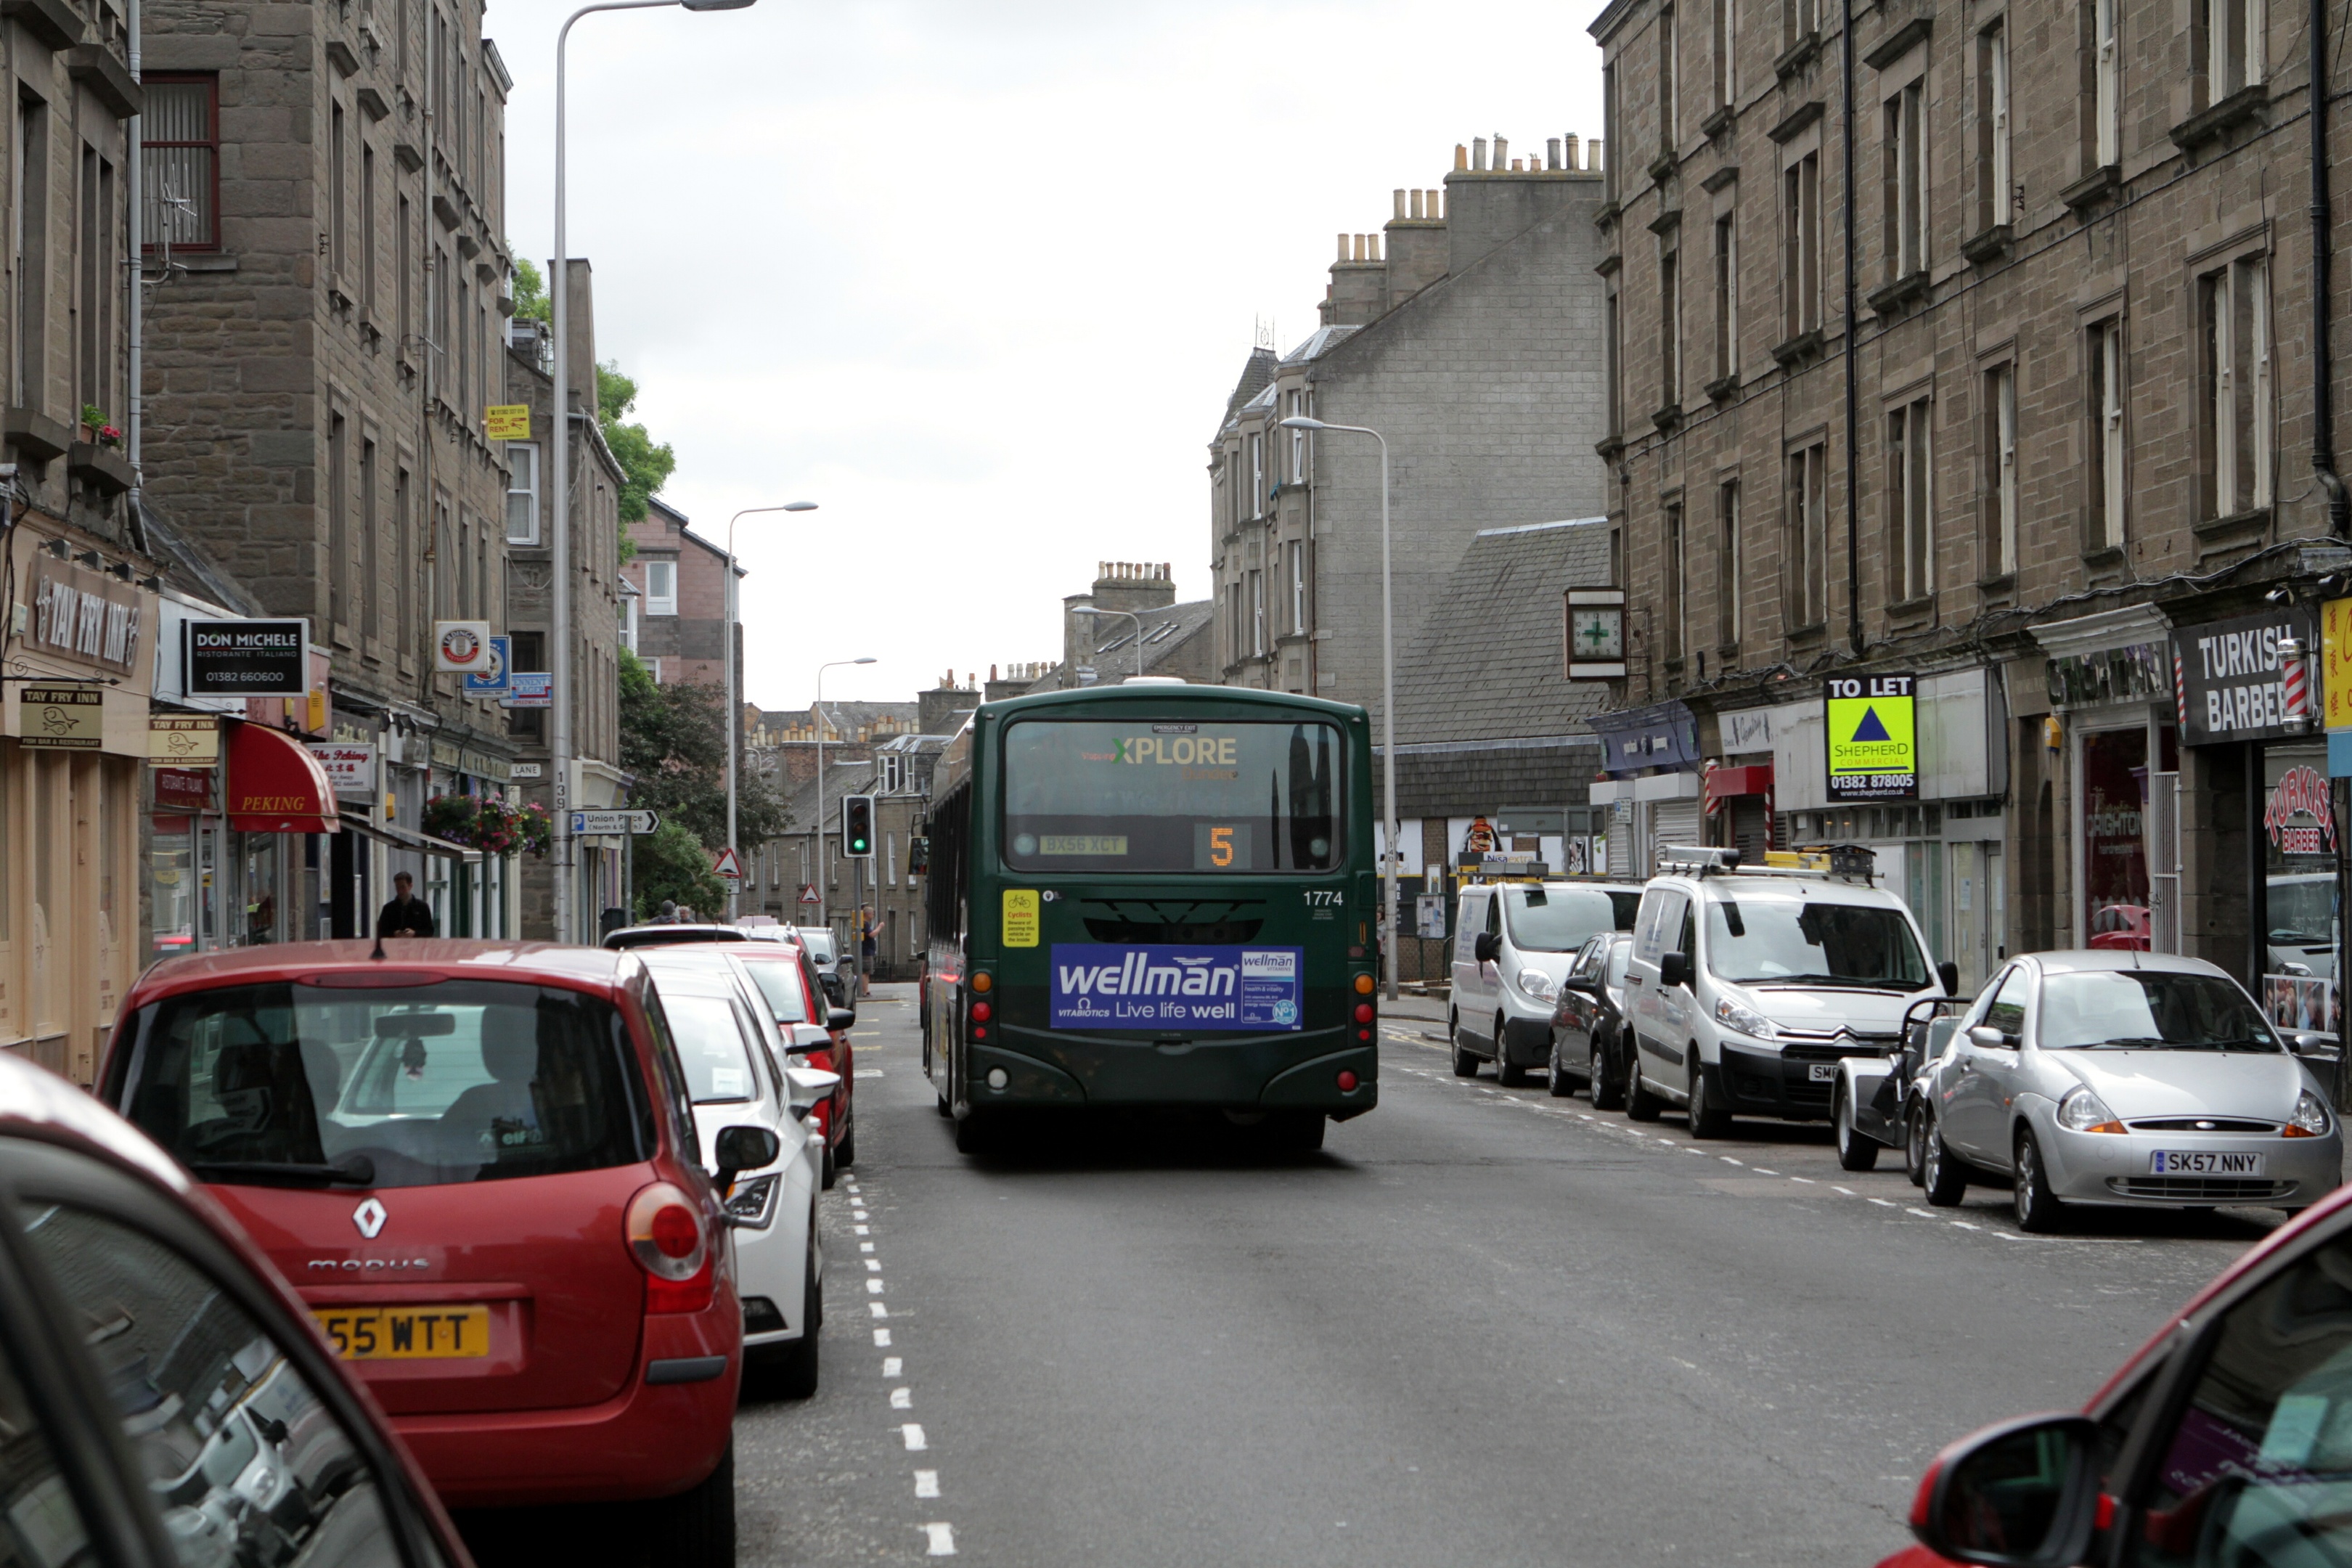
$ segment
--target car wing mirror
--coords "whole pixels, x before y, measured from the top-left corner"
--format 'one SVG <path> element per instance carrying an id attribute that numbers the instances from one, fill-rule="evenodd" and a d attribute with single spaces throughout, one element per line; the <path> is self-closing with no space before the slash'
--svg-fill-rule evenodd
<path id="1" fill-rule="evenodd" d="M 1985 1429 L 1949 1447 L 1932 1462 L 1915 1498 L 1909 1526 L 1922 1545 L 1943 1560 L 1995 1568 L 2068 1568 L 2082 1562 L 2091 1544 L 2097 1509 L 2098 1427 L 2088 1418 L 2072 1414 L 2028 1417 Z"/>
<path id="2" fill-rule="evenodd" d="M 791 1066 L 784 1070 L 789 1091 L 788 1104 L 795 1120 L 804 1120 L 815 1106 L 826 1100 L 843 1081 L 839 1074 L 803 1066 Z"/>
<path id="3" fill-rule="evenodd" d="M 1500 939 L 1498 933 L 1482 932 L 1474 939 L 1474 956 L 1476 962 L 1483 963 L 1496 961 L 1500 952 Z"/>
<path id="4" fill-rule="evenodd" d="M 835 1042 L 827 1027 L 814 1024 L 800 1023 L 787 1026 L 789 1038 L 786 1052 L 788 1057 L 803 1056 L 813 1052 L 830 1048 Z"/>
<path id="5" fill-rule="evenodd" d="M 1951 997 L 1958 997 L 1960 994 L 1959 970 L 1955 961 L 1947 960 L 1938 963 L 1937 973 L 1946 995 Z"/>
<path id="6" fill-rule="evenodd" d="M 828 1028 L 845 1029 L 854 1026 L 856 1018 L 856 1011 L 854 1005 L 832 1006 L 828 1011 L 827 1025 Z"/>
<path id="7" fill-rule="evenodd" d="M 1996 1026 L 1980 1024 L 1968 1029 L 1965 1033 L 1969 1043 L 1982 1048 L 1990 1049 L 2012 1049 L 2011 1038 Z"/>
<path id="8" fill-rule="evenodd" d="M 1689 979 L 1688 956 L 1683 952 L 1670 952 L 1662 955 L 1659 961 L 1659 983 L 1662 986 L 1672 987 L 1686 985 Z"/>
<path id="9" fill-rule="evenodd" d="M 712 1178 L 722 1194 L 731 1187 L 735 1178 L 742 1170 L 755 1170 L 776 1162 L 782 1148 L 778 1135 L 769 1128 L 746 1124 L 723 1128 L 713 1142 L 717 1166 Z"/>

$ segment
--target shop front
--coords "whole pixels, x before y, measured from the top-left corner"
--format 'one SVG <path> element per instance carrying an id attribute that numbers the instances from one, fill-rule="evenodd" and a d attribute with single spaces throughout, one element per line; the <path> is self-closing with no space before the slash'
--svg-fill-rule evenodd
<path id="1" fill-rule="evenodd" d="M 1590 785 L 1589 801 L 1609 814 L 1600 834 L 1605 840 L 1606 871 L 1615 877 L 1647 879 L 1662 846 L 1700 844 L 1705 837 L 1701 757 L 1695 715 L 1682 701 L 1667 702 L 1595 716 L 1591 721 L 1601 742 L 1601 777 Z"/>
<path id="2" fill-rule="evenodd" d="M 153 766 L 149 880 L 152 957 L 308 939 L 304 889 L 316 863 L 315 835 L 333 835 L 341 826 L 331 785 L 299 738 L 267 725 L 226 717 L 212 717 L 217 746 L 210 766 L 178 764 Z"/>

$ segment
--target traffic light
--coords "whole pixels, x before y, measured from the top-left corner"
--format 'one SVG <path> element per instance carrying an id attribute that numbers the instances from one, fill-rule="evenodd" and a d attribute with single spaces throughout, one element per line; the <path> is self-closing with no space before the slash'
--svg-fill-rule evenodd
<path id="1" fill-rule="evenodd" d="M 871 795 L 854 795 L 843 797 L 843 817 L 842 821 L 843 854 L 849 858 L 870 858 L 874 855 L 873 839 L 874 800 Z"/>

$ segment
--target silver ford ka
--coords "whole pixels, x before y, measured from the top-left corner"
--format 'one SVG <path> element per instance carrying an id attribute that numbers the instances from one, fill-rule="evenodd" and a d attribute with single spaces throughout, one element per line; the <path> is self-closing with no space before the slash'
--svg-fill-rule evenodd
<path id="1" fill-rule="evenodd" d="M 1958 1204 L 1970 1181 L 2008 1180 L 2021 1226 L 2031 1232 L 2057 1229 L 2068 1205 L 2305 1207 L 2340 1184 L 2341 1131 L 2319 1082 L 2280 1037 L 2245 991 L 2222 969 L 2200 960 L 2161 954 L 2086 951 L 2023 955 L 2008 963 L 1962 1018 L 1958 1039 L 1934 1067 L 1916 1111 L 1927 1202 L 1943 1207 Z"/>

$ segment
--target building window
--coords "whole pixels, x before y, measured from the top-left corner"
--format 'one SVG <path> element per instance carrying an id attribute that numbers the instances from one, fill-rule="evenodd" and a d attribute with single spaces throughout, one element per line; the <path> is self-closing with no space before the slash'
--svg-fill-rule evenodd
<path id="1" fill-rule="evenodd" d="M 1929 402 L 1921 398 L 1888 415 L 1886 491 L 1891 529 L 1889 554 L 1894 596 L 1899 602 L 1919 599 L 1933 592 L 1935 584 L 1931 513 Z"/>
<path id="2" fill-rule="evenodd" d="M 331 128 L 329 197 L 331 205 L 329 226 L 331 269 L 339 285 L 349 277 L 347 237 L 348 226 L 348 207 L 346 116 L 340 103 L 331 105 Z"/>
<path id="3" fill-rule="evenodd" d="M 639 618 L 641 595 L 634 592 L 623 595 L 623 609 L 619 634 L 622 646 L 633 654 L 637 652 L 639 645 Z"/>
<path id="4" fill-rule="evenodd" d="M 2125 481 L 2124 377 L 2125 370 L 2123 324 L 2121 317 L 2091 326 L 2086 336 L 2087 407 L 2095 460 L 2088 468 L 2089 498 L 2088 536 L 2093 547 L 2119 548 L 2126 537 L 2127 492 Z"/>
<path id="5" fill-rule="evenodd" d="M 210 250 L 219 248 L 217 79 L 216 75 L 149 72 L 142 73 L 143 103 L 141 117 L 145 249 Z"/>
<path id="6" fill-rule="evenodd" d="M 1923 81 L 1914 81 L 1885 101 L 1884 108 L 1884 194 L 1885 277 L 1889 282 L 1924 269 L 1927 264 L 1927 179 Z"/>
<path id="7" fill-rule="evenodd" d="M 47 259 L 50 233 L 48 114 L 46 103 L 26 92 L 19 100 L 11 212 L 14 334 L 13 341 L 15 402 L 38 409 L 48 406 L 46 325 L 49 317 Z"/>
<path id="8" fill-rule="evenodd" d="M 372 641 L 381 635 L 379 606 L 382 586 L 380 577 L 377 442 L 362 437 L 358 479 L 362 562 L 358 594 L 360 629 L 362 636 Z"/>
<path id="9" fill-rule="evenodd" d="M 1727 648 L 1738 643 L 1742 635 L 1744 617 L 1744 591 L 1741 577 L 1744 567 L 1740 531 L 1740 494 L 1737 479 L 1717 486 L 1717 641 Z"/>
<path id="10" fill-rule="evenodd" d="M 2212 519 L 2271 504 L 2271 372 L 2268 331 L 2267 256 L 2242 258 L 2198 279 L 2201 355 L 2202 456 L 2204 515 Z"/>
<path id="11" fill-rule="evenodd" d="M 1713 0 L 1711 53 L 1713 103 L 1717 108 L 1727 108 L 1734 102 L 1736 94 L 1735 51 L 1738 44 L 1735 0 Z"/>
<path id="12" fill-rule="evenodd" d="M 506 538 L 511 545 L 535 545 L 539 543 L 539 447 L 532 443 L 508 443 L 506 450 L 512 469 L 507 494 Z"/>
<path id="13" fill-rule="evenodd" d="M 2205 47 L 2206 102 L 2209 106 L 2263 79 L 2265 73 L 2265 47 L 2266 6 L 2263 0 L 2198 0 L 2199 23 Z"/>
<path id="14" fill-rule="evenodd" d="M 1818 31 L 1817 0 L 1782 0 L 1782 45 L 1784 51 Z"/>
<path id="15" fill-rule="evenodd" d="M 1266 652 L 1266 624 L 1263 571 L 1253 570 L 1248 574 L 1249 610 L 1251 620 L 1250 647 L 1253 657 L 1263 657 Z"/>
<path id="16" fill-rule="evenodd" d="M 338 630 L 346 630 L 352 621 L 350 599 L 348 429 L 347 419 L 339 413 L 331 415 L 329 426 L 329 569 L 330 613 L 332 626 Z"/>
<path id="17" fill-rule="evenodd" d="M 1251 478 L 1251 495 L 1249 516 L 1254 519 L 1262 512 L 1265 495 L 1263 445 L 1264 439 L 1262 433 L 1253 433 L 1249 437 L 1249 464 Z"/>
<path id="18" fill-rule="evenodd" d="M 1670 408 L 1679 405 L 1681 387 L 1681 330 L 1677 231 L 1670 231 L 1660 238 L 1658 261 L 1659 320 L 1660 408 Z"/>
<path id="19" fill-rule="evenodd" d="M 1718 380 L 1736 377 L 1738 368 L 1738 258 L 1735 218 L 1729 214 L 1717 218 L 1714 226 L 1715 374 Z"/>
<path id="20" fill-rule="evenodd" d="M 1622 437 L 1623 429 L 1622 383 L 1622 323 L 1619 296 L 1612 290 L 1605 298 L 1604 339 L 1607 434 L 1613 438 Z"/>
<path id="21" fill-rule="evenodd" d="M 668 561 L 648 561 L 646 564 L 645 590 L 646 602 L 645 612 L 648 616 L 669 616 L 677 615 L 677 563 Z"/>
<path id="22" fill-rule="evenodd" d="M 884 794 L 896 794 L 900 786 L 900 771 L 901 758 L 897 753 L 884 752 L 879 759 L 880 792 Z"/>
<path id="23" fill-rule="evenodd" d="M 1787 537 L 1787 584 L 1791 612 L 1787 617 L 1787 631 L 1801 630 L 1823 625 L 1827 616 L 1826 502 L 1826 443 L 1817 443 L 1787 455 L 1785 520 Z"/>
<path id="24" fill-rule="evenodd" d="M 1820 155 L 1814 151 L 1795 161 L 1784 171 L 1782 191 L 1784 337 L 1792 339 L 1822 326 L 1822 291 Z"/>
<path id="25" fill-rule="evenodd" d="M 1294 429 L 1290 431 L 1288 482 L 1300 485 L 1305 479 L 1306 431 Z M 1288 395 L 1289 416 L 1295 417 L 1305 415 L 1305 394 L 1294 392 Z"/>
<path id="26" fill-rule="evenodd" d="M 2016 445 L 2017 433 L 2015 365 L 2006 364 L 1986 372 L 1983 416 L 1984 488 L 1983 531 L 1988 577 L 2004 577 L 2017 571 L 2019 487 Z"/>
<path id="27" fill-rule="evenodd" d="M 1977 179 L 1978 183 L 1978 226 L 1980 232 L 2012 221 L 2010 123 L 2011 103 L 2007 37 L 2004 25 L 1998 21 L 1979 34 Z"/>
<path id="28" fill-rule="evenodd" d="M 1675 661 L 1685 658 L 1689 644 L 1686 612 L 1687 572 L 1683 506 L 1677 501 L 1664 508 L 1664 546 L 1665 658 Z"/>
<path id="29" fill-rule="evenodd" d="M 1307 596 L 1306 542 L 1295 542 L 1287 546 L 1289 567 L 1290 631 L 1293 636 L 1306 636 L 1308 631 Z"/>
<path id="30" fill-rule="evenodd" d="M 2084 0 L 2086 82 L 2083 100 L 2089 117 L 2084 146 L 2095 167 L 2110 167 L 2119 163 L 2120 134 L 2120 57 L 2118 33 L 2120 0 Z"/>
<path id="31" fill-rule="evenodd" d="M 1605 150 L 1623 147 L 1619 125 L 1620 114 L 1616 71 L 1613 64 L 1603 67 L 1602 89 Z M 1604 198 L 1612 204 L 1619 200 L 1621 189 L 1617 169 L 1617 159 L 1613 156 L 1605 156 L 1601 159 L 1602 164 Z"/>
<path id="32" fill-rule="evenodd" d="M 1669 6 L 1659 10 L 1657 25 L 1661 147 L 1670 154 L 1676 148 L 1679 113 L 1675 22 L 1675 11 Z"/>

